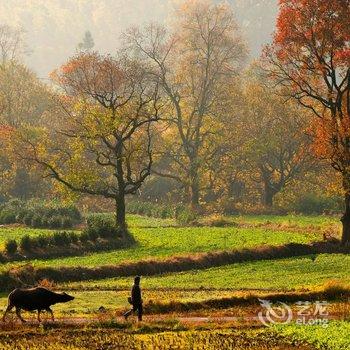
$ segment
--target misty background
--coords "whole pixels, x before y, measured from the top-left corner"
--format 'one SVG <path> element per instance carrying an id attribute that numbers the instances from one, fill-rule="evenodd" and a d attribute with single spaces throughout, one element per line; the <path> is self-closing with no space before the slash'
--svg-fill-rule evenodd
<path id="1" fill-rule="evenodd" d="M 90 31 L 95 43 L 94 49 L 104 52 L 114 53 L 118 47 L 121 33 L 130 26 L 151 22 L 159 22 L 163 23 L 171 20 L 172 12 L 178 1 L 174 0 L 0 0 L 0 23 L 22 28 L 25 32 L 25 40 L 27 44 L 29 53 L 25 58 L 25 62 L 42 78 L 46 78 L 51 71 L 58 67 L 74 54 L 86 31 Z M 228 0 L 234 9 L 237 21 L 249 45 L 251 59 L 260 55 L 262 45 L 270 41 L 271 35 L 275 26 L 275 20 L 277 13 L 277 0 Z"/>

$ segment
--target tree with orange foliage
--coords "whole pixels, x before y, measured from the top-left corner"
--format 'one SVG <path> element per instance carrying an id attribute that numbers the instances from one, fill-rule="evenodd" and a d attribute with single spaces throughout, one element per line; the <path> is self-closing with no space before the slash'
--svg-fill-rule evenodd
<path id="1" fill-rule="evenodd" d="M 350 0 L 280 0 L 280 8 L 277 25 L 272 44 L 266 47 L 264 55 L 271 78 L 287 88 L 291 95 L 303 106 L 312 111 L 316 118 L 314 125 L 315 149 L 318 155 L 329 160 L 332 166 L 341 173 L 345 200 L 345 210 L 342 220 L 343 225 L 342 244 L 350 244 Z"/>
<path id="2" fill-rule="evenodd" d="M 22 131 L 18 138 L 20 145 L 16 146 L 21 157 L 41 166 L 45 174 L 70 191 L 113 199 L 116 207 L 116 223 L 123 233 L 126 233 L 125 208 L 125 195 L 136 193 L 150 173 L 152 162 L 152 124 L 159 119 L 160 108 L 157 81 L 149 77 L 141 65 L 124 57 L 116 58 L 96 53 L 81 53 L 73 58 L 52 74 L 52 78 L 58 85 L 63 93 L 58 96 L 57 110 L 48 116 L 47 124 L 41 129 L 29 129 Z"/>

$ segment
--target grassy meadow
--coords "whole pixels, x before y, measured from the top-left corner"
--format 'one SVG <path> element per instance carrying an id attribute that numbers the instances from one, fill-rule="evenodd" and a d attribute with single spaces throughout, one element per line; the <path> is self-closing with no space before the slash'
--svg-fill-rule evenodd
<path id="1" fill-rule="evenodd" d="M 280 326 L 276 327 L 277 332 L 281 335 L 288 337 L 290 339 L 306 342 L 313 345 L 317 349 L 348 350 L 350 347 L 350 322 L 340 321 L 330 321 L 327 327 L 317 326 L 309 326 L 303 327 L 297 326 L 293 324 L 292 325 Z"/>
<path id="2" fill-rule="evenodd" d="M 288 243 L 307 243 L 323 239 L 319 228 L 308 226 L 306 231 L 298 229 L 299 224 L 302 229 L 307 225 L 307 220 L 302 219 L 292 226 L 285 225 L 272 228 L 268 226 L 271 221 L 266 216 L 260 220 L 256 217 L 244 217 L 237 218 L 242 226 L 214 227 L 176 227 L 171 219 L 157 219 L 145 218 L 135 215 L 129 215 L 128 220 L 130 230 L 138 244 L 126 250 L 120 250 L 87 254 L 83 256 L 69 257 L 42 260 L 38 259 L 30 261 L 33 265 L 54 267 L 67 266 L 97 266 L 122 263 L 148 259 L 163 259 L 181 255 L 186 255 L 236 249 L 251 248 L 267 245 L 280 245 Z M 325 227 L 330 221 L 324 221 L 320 219 L 319 224 Z M 260 226 L 243 227 L 245 222 Z M 3 264 L 3 270 L 15 264 Z M 7 233 L 4 228 L 0 233 L 5 237 Z M 42 230 L 35 230 L 32 234 L 37 234 Z M 24 228 L 18 228 L 19 232 L 23 232 Z M 12 237 L 14 229 L 10 228 Z M 292 220 L 287 216 L 284 220 Z M 230 218 L 234 223 L 236 218 Z M 290 222 L 281 220 L 280 224 L 284 222 Z"/>
<path id="3" fill-rule="evenodd" d="M 45 229 L 29 228 L 29 227 L 14 225 L 8 225 L 10 226 L 1 225 L 0 228 L 0 250 L 4 250 L 6 240 L 15 240 L 18 242 L 20 241 L 22 237 L 28 235 L 32 237 L 40 235 L 40 234 L 45 235 L 52 235 L 55 231 L 56 230 Z"/>
<path id="4" fill-rule="evenodd" d="M 196 344 L 198 349 L 216 349 L 223 346 L 239 349 L 277 349 L 282 350 L 293 349 L 299 344 L 298 349 L 332 349 L 340 350 L 347 349 L 338 336 L 338 328 L 347 335 L 349 322 L 333 323 L 329 336 L 321 330 L 315 329 L 321 340 L 317 342 L 312 328 L 289 326 L 255 330 L 235 324 L 236 331 L 229 330 L 223 324 L 211 324 L 209 330 L 186 325 L 181 320 L 186 314 L 171 313 L 160 318 L 169 324 L 159 326 L 156 315 L 149 315 L 144 326 L 120 321 L 121 313 L 129 307 L 127 300 L 133 276 L 111 278 L 60 283 L 52 283 L 52 287 L 75 295 L 74 302 L 54 305 L 55 315 L 59 318 L 81 318 L 95 320 L 103 317 L 107 324 L 98 324 L 98 331 L 77 326 L 71 329 L 64 327 L 44 328 L 41 338 L 34 331 L 28 336 L 16 328 L 13 339 L 19 349 L 36 348 L 64 349 L 68 340 L 72 349 L 89 349 L 88 340 L 93 339 L 102 349 L 109 349 L 108 344 L 113 344 L 117 341 L 128 349 L 152 349 L 151 344 L 158 344 L 157 349 L 179 348 L 186 349 L 185 344 Z M 266 246 L 278 246 L 290 243 L 308 243 L 322 241 L 325 232 L 337 236 L 340 226 L 337 218 L 324 216 L 234 216 L 225 218 L 226 226 L 220 227 L 210 226 L 210 218 L 193 227 L 179 226 L 175 220 L 128 215 L 128 227 L 138 243 L 129 248 L 45 260 L 41 259 L 2 264 L 1 269 L 6 270 L 29 263 L 38 267 L 95 267 L 147 260 L 164 260 L 179 256 L 192 257 L 198 254 L 254 248 Z M 315 290 L 329 281 L 338 281 L 344 284 L 350 284 L 350 256 L 346 254 L 320 254 L 285 258 L 272 257 L 266 260 L 249 261 L 221 266 L 147 276 L 142 277 L 143 297 L 146 304 L 179 302 L 183 304 L 236 297 L 244 298 L 251 293 L 262 293 L 267 296 L 271 293 L 288 291 L 289 293 Z M 233 316 L 238 318 L 244 315 L 250 317 L 256 316 L 258 306 L 246 307 L 237 306 L 225 308 L 192 311 L 188 315 L 203 316 Z M 0 227 L 0 245 L 2 249 L 7 238 L 19 240 L 26 234 L 33 236 L 41 234 L 50 235 L 53 230 L 33 229 L 22 226 L 10 225 Z M 0 349 L 10 349 L 6 329 L 0 328 Z M 0 311 L 5 309 L 7 302 L 6 292 L 0 295 Z M 35 314 L 24 313 L 24 317 L 35 322 Z M 100 314 L 99 307 L 106 310 L 107 314 Z M 331 309 L 339 308 L 336 301 Z M 167 321 L 179 317 L 179 321 Z M 20 347 L 20 339 L 25 342 Z M 59 331 L 65 333 L 61 338 Z"/>
<path id="5" fill-rule="evenodd" d="M 350 283 L 350 275 L 349 271 L 350 261 L 350 256 L 341 254 L 324 254 L 316 256 L 297 257 L 286 259 L 267 261 L 246 262 L 201 270 L 194 270 L 186 272 L 164 274 L 157 276 L 148 276 L 143 279 L 143 286 L 146 288 L 190 289 L 207 288 L 212 288 L 238 290 L 242 289 L 263 290 L 289 290 L 307 288 L 311 288 L 322 285 L 329 280 L 340 280 L 344 282 Z M 130 284 L 130 278 L 116 278 L 118 277 L 96 281 L 74 282 L 69 284 L 68 287 L 73 287 L 88 288 L 97 287 L 102 289 L 121 288 L 127 288 Z"/>
<path id="6" fill-rule="evenodd" d="M 223 329 L 214 330 L 206 329 L 187 329 L 174 321 L 165 323 L 159 323 L 151 327 L 142 326 L 137 328 L 127 328 L 123 331 L 119 330 L 120 324 L 115 324 L 106 329 L 96 326 L 92 328 L 77 329 L 73 328 L 59 329 L 35 330 L 25 333 L 12 332 L 11 338 L 0 335 L 0 343 L 1 349 L 32 349 L 43 350 L 47 349 L 58 350 L 69 349 L 76 350 L 95 349 L 162 350 L 175 349 L 194 350 L 213 350 L 222 349 L 251 350 L 290 350 L 295 349 L 294 345 L 298 345 L 299 350 L 313 350 L 314 347 L 286 339 L 269 330 L 256 330 L 245 329 L 241 330 Z"/>

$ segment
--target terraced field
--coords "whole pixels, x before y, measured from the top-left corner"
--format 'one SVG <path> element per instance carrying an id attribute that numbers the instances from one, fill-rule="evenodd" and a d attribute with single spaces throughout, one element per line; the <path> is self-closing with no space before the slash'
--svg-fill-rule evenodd
<path id="1" fill-rule="evenodd" d="M 295 349 L 291 340 L 280 336 L 267 330 L 233 330 L 229 329 L 215 330 L 185 330 L 175 322 L 174 324 L 157 325 L 153 327 L 145 327 L 131 331 L 125 332 L 112 328 L 106 329 L 97 328 L 83 329 L 49 329 L 45 331 L 38 331 L 32 330 L 25 334 L 17 333 L 12 332 L 11 338 L 0 333 L 0 343 L 1 349 L 29 349 L 44 350 L 48 349 L 57 350 L 68 349 L 77 350 L 90 349 L 92 350 L 99 349 L 158 350 L 178 349 L 189 350 L 200 350 L 204 349 L 209 350 L 225 349 L 248 350 L 288 350 Z M 300 350 L 310 350 L 314 349 L 313 347 L 294 342 Z M 179 327 L 176 331 L 166 329 Z M 115 324 L 116 328 L 121 325 Z"/>
<path id="2" fill-rule="evenodd" d="M 328 323 L 327 327 L 317 326 L 312 326 L 302 327 L 294 325 L 279 326 L 275 328 L 278 333 L 291 339 L 308 342 L 308 343 L 313 345 L 317 349 L 324 350 L 322 349 L 337 350 L 346 350 L 350 349 L 350 322 L 344 321 L 340 322 L 338 321 L 334 321 Z"/>
<path id="3" fill-rule="evenodd" d="M 330 226 L 334 226 L 340 229 L 341 225 L 338 217 L 334 216 L 330 216 L 322 215 L 317 216 L 295 215 L 290 214 L 281 216 L 277 215 L 246 215 L 231 217 L 233 221 L 241 223 L 264 224 L 274 224 L 287 227 L 293 227 L 310 228 L 308 229 L 317 228 L 325 228 Z"/>
<path id="4" fill-rule="evenodd" d="M 150 344 L 158 344 L 157 349 L 167 349 L 172 346 L 186 349 L 185 344 L 196 344 L 198 349 L 208 349 L 228 346 L 237 349 L 301 349 L 308 350 L 315 349 L 344 350 L 348 344 L 340 339 L 338 329 L 349 336 L 348 321 L 332 324 L 331 332 L 326 334 L 322 330 L 292 326 L 270 329 L 229 331 L 224 329 L 204 332 L 169 320 L 187 315 L 173 313 L 161 317 L 172 326 L 155 325 L 158 316 L 150 316 L 144 327 L 119 323 L 122 311 L 128 307 L 127 298 L 133 277 L 116 277 L 93 280 L 78 280 L 52 284 L 56 289 L 70 292 L 76 299 L 69 304 L 59 304 L 54 307 L 57 317 L 97 319 L 102 315 L 107 322 L 98 326 L 100 336 L 95 337 L 96 331 L 78 327 L 53 329 L 49 328 L 39 337 L 34 331 L 31 336 L 15 335 L 13 339 L 18 349 L 37 348 L 63 349 L 69 342 L 72 349 L 89 349 L 88 341 L 92 339 L 103 349 L 113 348 L 111 344 L 121 344 L 121 349 L 152 348 Z M 137 242 L 135 246 L 125 249 L 45 260 L 37 260 L 1 265 L 2 272 L 30 262 L 34 267 L 67 268 L 89 267 L 94 269 L 102 266 L 135 263 L 149 259 L 172 262 L 173 258 L 179 256 L 194 258 L 198 254 L 247 249 L 253 250 L 259 247 L 279 246 L 291 243 L 305 244 L 322 241 L 324 232 L 337 237 L 340 228 L 337 218 L 328 217 L 268 216 L 242 216 L 225 218 L 229 225 L 225 227 L 200 226 L 196 227 L 178 227 L 173 219 L 157 219 L 128 215 L 128 225 Z M 196 316 L 216 315 L 220 318 L 226 315 L 256 317 L 258 306 L 215 309 L 215 300 L 226 298 L 246 298 L 252 293 L 274 293 L 278 291 L 300 292 L 314 289 L 334 279 L 343 284 L 350 284 L 350 254 L 317 254 L 298 256 L 297 250 L 294 257 L 285 258 L 266 254 L 266 260 L 248 261 L 208 268 L 146 276 L 142 277 L 143 297 L 148 308 L 157 303 L 182 303 L 185 311 L 187 303 L 199 303 L 214 300 L 212 308 L 195 311 Z M 1 227 L 0 232 L 0 248 L 8 238 L 19 240 L 24 235 L 52 234 L 52 230 L 36 230 L 23 227 Z M 0 348 L 10 349 L 6 330 L 0 330 Z M 7 302 L 5 292 L 0 297 L 0 311 L 4 309 Z M 338 303 L 347 301 L 341 300 L 332 306 L 332 310 L 339 310 Z M 34 320 L 36 315 L 25 313 L 25 317 Z M 100 314 L 100 307 L 108 313 Z M 223 328 L 214 324 L 211 328 Z M 321 334 L 317 339 L 312 334 Z M 153 306 L 153 314 L 158 309 Z M 119 330 L 127 327 L 127 332 Z M 323 342 L 316 342 L 319 337 Z"/>
<path id="5" fill-rule="evenodd" d="M 137 241 L 136 246 L 126 250 L 121 250 L 88 254 L 84 256 L 70 257 L 46 260 L 36 260 L 30 261 L 36 266 L 48 266 L 52 267 L 65 266 L 97 266 L 109 264 L 117 264 L 123 262 L 152 258 L 162 259 L 180 255 L 189 255 L 197 253 L 257 247 L 267 245 L 279 245 L 293 242 L 296 243 L 307 243 L 322 239 L 322 233 L 317 229 L 313 229 L 304 231 L 296 231 L 287 227 L 280 229 L 274 229 L 263 227 L 172 227 L 172 220 L 154 219 L 144 218 L 137 216 L 129 216 L 129 222 L 130 230 Z M 2 266 L 3 269 L 8 269 L 11 264 Z M 238 219 L 243 222 L 244 218 Z M 262 220 L 260 224 L 265 223 Z"/>
<path id="6" fill-rule="evenodd" d="M 173 273 L 155 276 L 148 276 L 143 279 L 143 286 L 146 288 L 180 288 L 184 289 L 203 288 L 207 288 L 230 289 L 234 290 L 241 289 L 249 289 L 286 290 L 308 288 L 322 285 L 329 280 L 338 280 L 346 283 L 350 283 L 350 256 L 341 254 L 323 254 L 316 257 L 312 256 L 275 260 L 270 261 L 268 260 L 252 262 L 248 262 L 201 270 L 194 270 L 187 272 Z M 95 281 L 75 282 L 68 285 L 71 287 L 90 288 L 96 286 L 102 289 L 121 288 L 127 288 L 130 284 L 130 278 L 116 278 Z"/>
<path id="7" fill-rule="evenodd" d="M 10 240 L 15 239 L 15 240 L 20 241 L 21 238 L 26 235 L 33 236 L 37 236 L 41 234 L 44 235 L 52 235 L 54 232 L 54 230 L 46 229 L 36 229 L 23 226 L 13 225 L 6 226 L 2 225 L 0 227 L 0 250 L 3 250 L 6 241 L 12 239 Z"/>

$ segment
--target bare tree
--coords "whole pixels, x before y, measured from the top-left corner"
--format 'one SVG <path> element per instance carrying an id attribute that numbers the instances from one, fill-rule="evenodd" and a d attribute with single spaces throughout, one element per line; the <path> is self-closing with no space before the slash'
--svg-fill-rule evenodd
<path id="1" fill-rule="evenodd" d="M 157 171 L 158 174 L 176 179 L 182 182 L 190 194 L 190 201 L 193 207 L 198 207 L 200 199 L 200 192 L 201 172 L 207 157 L 211 157 L 210 142 L 207 142 L 213 134 L 215 123 L 228 103 L 227 85 L 232 83 L 239 72 L 247 51 L 240 35 L 231 10 L 228 5 L 214 5 L 206 1 L 196 1 L 187 6 L 180 9 L 176 14 L 176 32 L 168 33 L 164 28 L 153 25 L 149 26 L 142 32 L 137 29 L 127 32 L 127 40 L 140 56 L 152 64 L 152 73 L 159 80 L 163 93 L 168 97 L 170 105 L 168 116 L 169 128 L 174 129 L 177 135 L 167 140 L 164 154 L 172 159 L 172 167 L 167 172 Z"/>
<path id="2" fill-rule="evenodd" d="M 24 31 L 21 29 L 15 28 L 8 25 L 0 25 L 0 54 L 1 64 L 6 62 L 20 59 L 22 55 L 28 52 L 24 40 Z"/>

